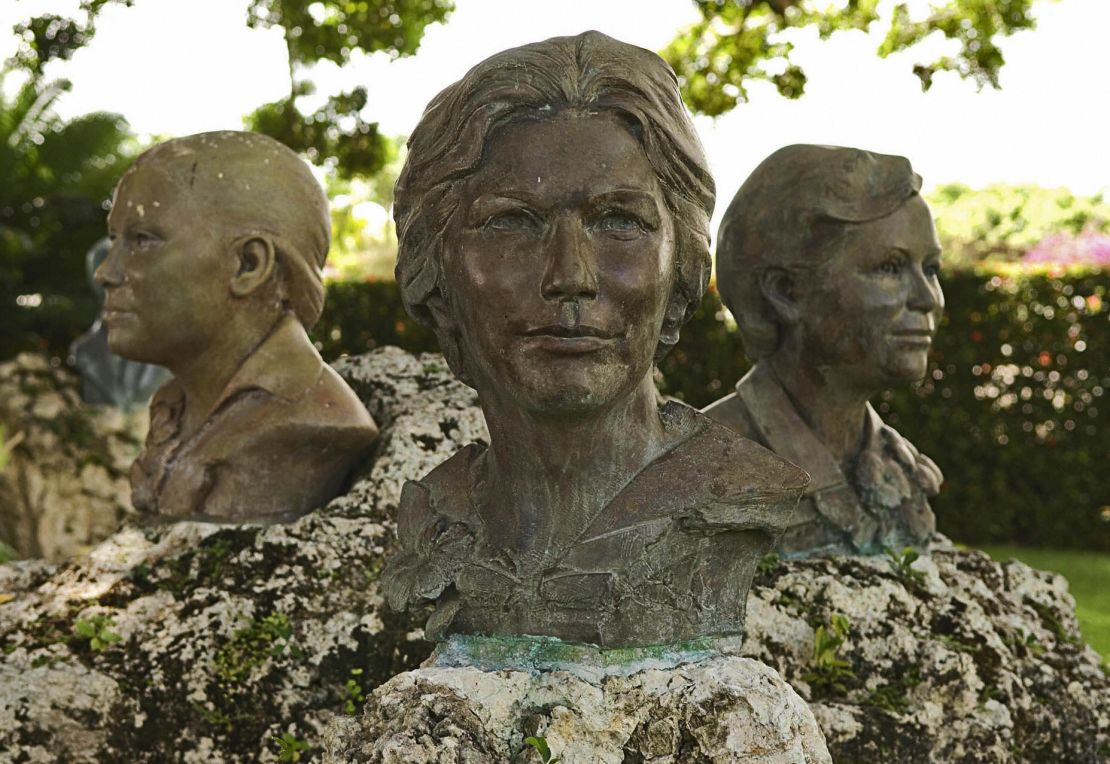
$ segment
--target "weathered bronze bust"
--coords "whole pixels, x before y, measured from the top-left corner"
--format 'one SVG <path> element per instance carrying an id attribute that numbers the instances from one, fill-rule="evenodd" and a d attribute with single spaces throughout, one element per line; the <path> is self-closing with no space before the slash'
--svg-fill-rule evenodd
<path id="1" fill-rule="evenodd" d="M 434 99 L 410 138 L 408 159 L 397 185 L 398 279 L 408 311 L 434 328 L 452 371 L 477 390 L 490 432 L 490 446 L 471 444 L 403 491 L 398 521 L 403 552 L 388 564 L 382 579 L 392 607 L 435 600 L 427 636 L 528 634 L 605 646 L 644 646 L 741 632 L 748 589 L 757 562 L 782 531 L 806 481 L 801 470 L 678 402 L 659 407 L 652 379 L 653 362 L 670 348 L 704 293 L 710 265 L 707 228 L 715 194 L 702 150 L 680 100 L 673 73 L 657 55 L 594 32 L 509 49 L 484 61 Z"/>
<path id="2" fill-rule="evenodd" d="M 936 465 L 880 419 L 868 400 L 884 388 L 920 381 L 926 372 L 928 351 L 945 303 L 939 282 L 940 249 L 929 209 L 919 193 L 921 182 L 905 158 L 831 146 L 793 145 L 776 151 L 753 172 L 734 198 L 720 227 L 717 256 L 717 284 L 725 303 L 736 318 L 745 350 L 756 365 L 737 385 L 737 391 L 705 408 L 704 413 L 765 445 L 810 472 L 811 483 L 779 548 L 787 555 L 872 554 L 887 548 L 926 544 L 936 527 L 927 498 L 938 490 L 943 478 Z"/>
<path id="3" fill-rule="evenodd" d="M 242 132 L 213 132 L 167 141 L 142 154 L 119 182 L 108 221 L 111 249 L 95 278 L 107 290 L 103 316 L 112 353 L 167 367 L 175 377 L 154 395 L 146 447 L 132 468 L 133 503 L 141 513 L 169 519 L 203 519 L 230 522 L 284 521 L 303 514 L 332 498 L 378 434 L 374 422 L 355 395 L 318 354 L 305 332 L 320 318 L 324 295 L 322 269 L 331 238 L 327 199 L 305 164 L 289 149 L 268 137 Z"/>

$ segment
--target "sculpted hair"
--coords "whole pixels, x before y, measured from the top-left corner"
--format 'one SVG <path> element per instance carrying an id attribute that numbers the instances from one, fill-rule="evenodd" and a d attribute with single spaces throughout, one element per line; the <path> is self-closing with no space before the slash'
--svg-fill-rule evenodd
<path id="1" fill-rule="evenodd" d="M 921 190 L 921 180 L 905 157 L 879 154 L 853 148 L 802 144 L 783 147 L 766 158 L 745 181 L 727 209 L 718 233 L 716 268 L 717 284 L 724 303 L 736 319 L 746 353 L 753 361 L 772 355 L 780 346 L 780 324 L 777 314 L 764 298 L 760 284 L 763 273 L 769 267 L 787 269 L 800 279 L 830 256 L 833 242 L 852 225 L 880 219 L 894 212 Z"/>
<path id="2" fill-rule="evenodd" d="M 192 191 L 213 217 L 197 223 L 203 225 L 218 219 L 229 238 L 259 233 L 268 236 L 275 246 L 278 279 L 283 306 L 294 313 L 307 330 L 313 328 L 322 312 L 324 298 L 323 269 L 330 244 L 330 217 L 327 197 L 304 161 L 289 148 L 268 136 L 240 131 L 217 131 L 178 138 L 156 145 L 138 157 L 128 174 L 144 168 L 154 168 L 173 177 L 185 200 Z"/>
<path id="3" fill-rule="evenodd" d="M 442 281 L 443 238 L 447 225 L 458 206 L 461 182 L 479 167 L 486 143 L 497 128 L 511 122 L 549 118 L 567 109 L 613 113 L 629 125 L 657 176 L 676 227 L 675 284 L 656 355 L 661 358 L 678 339 L 679 330 L 700 303 L 710 274 L 709 223 L 715 200 L 714 186 L 701 146 L 680 97 L 674 72 L 656 54 L 591 31 L 574 37 L 560 37 L 501 52 L 483 61 L 433 99 L 409 139 L 407 160 L 396 185 L 395 216 L 399 244 L 396 276 L 406 308 L 415 319 L 433 327 L 443 342 L 451 327 L 438 326 L 428 303 L 434 300 L 450 303 Z"/>

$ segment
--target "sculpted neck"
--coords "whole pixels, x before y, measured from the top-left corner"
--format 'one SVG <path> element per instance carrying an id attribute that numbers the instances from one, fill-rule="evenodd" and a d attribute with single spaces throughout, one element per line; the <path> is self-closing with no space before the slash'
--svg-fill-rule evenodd
<path id="1" fill-rule="evenodd" d="M 232 318 L 225 331 L 219 334 L 203 351 L 192 356 L 179 359 L 165 365 L 181 385 L 185 394 L 185 413 L 183 432 L 186 436 L 196 431 L 211 415 L 221 395 L 245 361 L 279 325 L 281 316 L 267 328 L 258 325 L 241 312 Z"/>
<path id="2" fill-rule="evenodd" d="M 649 373 L 631 395 L 606 408 L 581 415 L 552 414 L 540 416 L 523 410 L 513 402 L 491 395 L 480 395 L 491 437 L 485 490 L 477 497 L 495 543 L 516 552 L 519 559 L 541 560 L 547 554 L 555 553 L 577 539 L 624 485 L 666 448 L 666 436 L 658 410 L 653 382 Z"/>
<path id="3" fill-rule="evenodd" d="M 785 344 L 773 356 L 758 363 L 769 365 L 806 424 L 813 430 L 843 467 L 855 459 L 862 446 L 867 402 L 878 391 L 860 386 L 847 370 L 816 366 L 810 361 L 800 358 Z"/>

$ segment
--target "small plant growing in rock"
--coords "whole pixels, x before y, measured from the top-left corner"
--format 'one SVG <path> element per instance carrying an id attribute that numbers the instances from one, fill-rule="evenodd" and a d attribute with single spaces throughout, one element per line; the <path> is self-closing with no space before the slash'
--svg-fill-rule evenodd
<path id="1" fill-rule="evenodd" d="M 1048 649 L 1041 643 L 1036 635 L 1019 628 L 1016 633 L 1011 634 L 1006 640 L 1007 644 L 1014 653 L 1020 656 L 1028 656 L 1026 655 L 1038 656 L 1043 655 Z"/>
<path id="2" fill-rule="evenodd" d="M 353 668 L 350 672 L 352 677 L 347 680 L 344 688 L 345 698 L 344 709 L 346 714 L 353 716 L 365 701 L 363 690 L 356 678 L 363 673 L 363 669 L 359 668 Z"/>
<path id="3" fill-rule="evenodd" d="M 89 619 L 78 619 L 73 626 L 73 633 L 78 640 L 87 640 L 91 651 L 99 652 L 107 648 L 111 644 L 121 641 L 122 636 L 110 630 L 114 625 L 110 617 L 98 614 Z"/>
<path id="4" fill-rule="evenodd" d="M 915 668 L 903 673 L 890 683 L 876 688 L 863 700 L 863 704 L 877 707 L 896 714 L 905 714 L 911 709 L 907 695 L 908 691 L 921 683 L 920 672 Z"/>
<path id="5" fill-rule="evenodd" d="M 525 738 L 523 742 L 527 745 L 535 749 L 540 755 L 542 764 L 556 764 L 560 761 L 560 757 L 552 757 L 549 745 L 545 738 L 541 736 L 531 736 Z"/>
<path id="6" fill-rule="evenodd" d="M 280 736 L 275 736 L 273 739 L 277 742 L 279 749 L 278 754 L 280 762 L 299 762 L 303 752 L 308 750 L 309 746 L 305 741 L 298 739 L 292 732 L 285 732 Z"/>
<path id="7" fill-rule="evenodd" d="M 1049 605 L 1037 601 L 1030 598 L 1026 598 L 1026 602 L 1041 618 L 1047 626 L 1053 633 L 1058 643 L 1069 644 L 1080 644 L 1081 640 L 1075 635 L 1069 632 L 1067 628 L 1060 620 Z"/>
<path id="8" fill-rule="evenodd" d="M 805 673 L 801 678 L 816 689 L 843 693 L 847 691 L 844 681 L 855 678 L 855 673 L 851 670 L 849 662 L 840 656 L 839 652 L 847 638 L 850 630 L 850 623 L 847 617 L 838 613 L 833 613 L 828 624 L 818 625 L 815 631 L 813 656 L 811 670 Z"/>
<path id="9" fill-rule="evenodd" d="M 757 575 L 762 576 L 769 575 L 775 571 L 779 565 L 781 560 L 777 553 L 772 552 L 763 556 L 757 566 Z"/>
<path id="10" fill-rule="evenodd" d="M 985 709 L 987 702 L 991 700 L 1004 700 L 1006 696 L 1004 692 L 998 687 L 991 685 L 985 685 L 978 695 L 978 706 L 980 710 Z"/>
<path id="11" fill-rule="evenodd" d="M 215 655 L 214 662 L 217 675 L 226 682 L 232 684 L 243 681 L 256 666 L 260 665 L 269 657 L 276 657 L 282 655 L 288 647 L 293 652 L 291 644 L 292 628 L 287 616 L 281 613 L 273 613 L 260 620 L 251 621 L 247 626 L 236 631 L 230 641 L 222 646 Z"/>
<path id="12" fill-rule="evenodd" d="M 920 558 L 920 554 L 911 546 L 905 546 L 900 553 L 890 548 L 885 549 L 892 569 L 896 578 L 908 589 L 915 589 L 921 587 L 925 580 L 925 573 L 912 568 L 912 564 Z"/>
<path id="13" fill-rule="evenodd" d="M 964 641 L 953 635 L 943 634 L 937 634 L 935 639 L 954 651 L 968 653 L 972 653 L 976 652 L 976 645 Z"/>

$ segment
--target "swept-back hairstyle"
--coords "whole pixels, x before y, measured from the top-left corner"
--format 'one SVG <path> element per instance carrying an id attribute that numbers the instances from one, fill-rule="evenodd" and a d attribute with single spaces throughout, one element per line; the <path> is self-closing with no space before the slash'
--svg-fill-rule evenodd
<path id="1" fill-rule="evenodd" d="M 675 222 L 676 248 L 674 286 L 656 355 L 661 358 L 678 339 L 679 330 L 700 302 L 710 274 L 709 223 L 715 199 L 714 186 L 699 140 L 681 100 L 673 70 L 656 54 L 592 31 L 573 37 L 560 37 L 503 51 L 481 62 L 432 100 L 408 141 L 408 158 L 396 184 L 395 208 L 398 242 L 396 276 L 407 311 L 416 319 L 434 328 L 446 353 L 453 327 L 440 326 L 428 305 L 434 300 L 450 303 L 443 281 L 442 259 L 445 229 L 458 206 L 462 182 L 479 167 L 485 147 L 494 131 L 509 122 L 550 118 L 567 109 L 617 114 L 631 129 L 655 172 Z"/>
<path id="2" fill-rule="evenodd" d="M 305 162 L 287 146 L 264 135 L 239 131 L 215 131 L 172 139 L 152 147 L 138 157 L 127 173 L 134 173 L 145 167 L 155 167 L 172 176 L 183 194 L 193 194 L 218 215 L 213 218 L 222 222 L 227 235 L 236 236 L 257 232 L 267 234 L 274 242 L 277 260 L 277 277 L 285 309 L 293 312 L 306 329 L 311 329 L 321 316 L 324 298 L 323 269 L 330 244 L 330 219 L 328 199 Z"/>
<path id="3" fill-rule="evenodd" d="M 920 191 L 921 180 L 905 157 L 879 154 L 853 148 L 800 144 L 781 148 L 764 160 L 749 176 L 729 205 L 719 230 L 716 262 L 717 286 L 724 302 L 736 319 L 746 353 L 753 361 L 772 355 L 781 343 L 780 320 L 763 296 L 760 282 L 764 271 L 771 266 L 800 274 L 821 264 L 834 250 L 829 245 L 853 225 L 877 220 L 892 213 Z"/>

